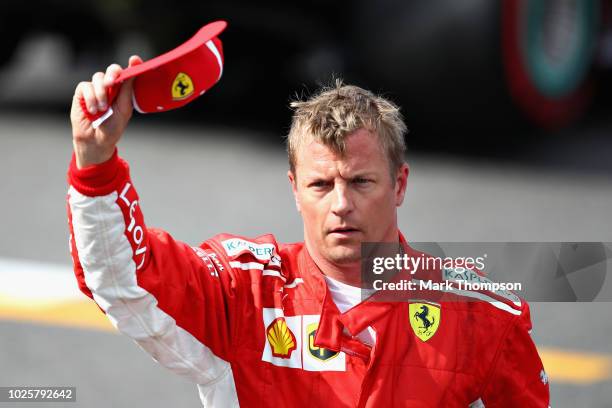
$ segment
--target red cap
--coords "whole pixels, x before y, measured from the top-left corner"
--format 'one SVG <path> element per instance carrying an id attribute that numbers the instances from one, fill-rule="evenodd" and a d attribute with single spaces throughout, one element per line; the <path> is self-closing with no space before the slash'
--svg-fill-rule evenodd
<path id="1" fill-rule="evenodd" d="M 108 91 L 109 107 L 115 98 L 122 82 L 135 76 L 134 82 L 133 103 L 135 109 L 142 113 L 160 112 L 177 108 L 186 104 L 201 95 L 218 81 L 222 74 L 224 61 L 221 42 L 217 37 L 227 26 L 226 21 L 216 21 L 203 27 L 190 39 L 176 48 L 164 54 L 142 63 L 123 70 Z M 104 112 L 90 114 L 87 110 L 84 99 L 81 97 L 80 104 L 84 114 L 96 128 L 114 112 L 110 107 Z"/>
<path id="2" fill-rule="evenodd" d="M 186 104 L 201 95 L 210 88 L 221 78 L 224 60 L 221 41 L 217 37 L 228 25 L 223 21 L 217 21 L 204 26 L 189 40 L 171 51 L 138 65 L 124 69 L 117 79 L 116 84 L 135 76 L 133 102 L 135 109 L 142 113 L 160 112 L 177 108 Z"/>

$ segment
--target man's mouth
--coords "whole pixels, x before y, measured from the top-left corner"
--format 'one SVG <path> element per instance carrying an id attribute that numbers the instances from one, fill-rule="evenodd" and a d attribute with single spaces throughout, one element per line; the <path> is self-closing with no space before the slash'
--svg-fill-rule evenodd
<path id="1" fill-rule="evenodd" d="M 329 231 L 330 234 L 345 235 L 349 235 L 360 232 L 360 230 L 351 226 L 348 226 L 344 227 L 338 227 L 334 228 Z"/>

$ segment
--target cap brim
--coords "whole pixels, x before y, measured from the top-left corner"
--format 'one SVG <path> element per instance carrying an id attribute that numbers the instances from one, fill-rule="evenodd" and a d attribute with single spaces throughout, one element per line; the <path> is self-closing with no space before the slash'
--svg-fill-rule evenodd
<path id="1" fill-rule="evenodd" d="M 114 83 L 119 83 L 153 69 L 175 60 L 196 49 L 217 36 L 227 27 L 226 21 L 215 21 L 204 26 L 191 38 L 184 43 L 174 49 L 159 56 L 137 65 L 124 69 Z"/>

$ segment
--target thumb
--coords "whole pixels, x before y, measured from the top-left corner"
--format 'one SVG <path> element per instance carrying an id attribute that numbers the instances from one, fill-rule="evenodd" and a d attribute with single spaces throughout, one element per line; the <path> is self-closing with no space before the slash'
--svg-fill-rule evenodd
<path id="1" fill-rule="evenodd" d="M 119 93 L 117 97 L 116 108 L 121 114 L 127 116 L 131 115 L 133 109 L 132 104 L 133 82 L 135 78 L 131 78 L 126 81 L 122 83 Z M 143 60 L 138 56 L 131 56 L 129 60 L 129 67 L 136 66 L 134 65 L 142 64 Z"/>

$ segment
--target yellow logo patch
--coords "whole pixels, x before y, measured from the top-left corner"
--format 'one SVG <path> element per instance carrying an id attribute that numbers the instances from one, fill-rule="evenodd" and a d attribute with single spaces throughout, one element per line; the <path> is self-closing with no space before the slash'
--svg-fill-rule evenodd
<path id="1" fill-rule="evenodd" d="M 273 356 L 283 358 L 290 358 L 292 352 L 296 349 L 297 345 L 296 338 L 287 325 L 285 319 L 281 317 L 274 320 L 268 327 L 266 331 L 268 341 L 271 347 L 272 353 Z"/>
<path id="2" fill-rule="evenodd" d="M 315 347 L 314 341 L 316 333 L 316 329 L 318 328 L 318 323 L 312 323 L 307 326 L 308 342 L 308 350 L 311 356 L 319 360 L 323 361 L 327 361 L 339 355 L 339 353 L 331 350 L 316 346 Z"/>
<path id="3" fill-rule="evenodd" d="M 439 327 L 441 316 L 441 311 L 439 306 L 427 303 L 411 303 L 409 307 L 410 323 L 413 330 L 417 337 L 423 341 L 426 341 L 433 337 Z"/>
<path id="4" fill-rule="evenodd" d="M 175 100 L 181 100 L 186 98 L 192 95 L 195 89 L 193 83 L 192 79 L 185 73 L 179 72 L 173 82 L 172 87 L 172 98 Z"/>

